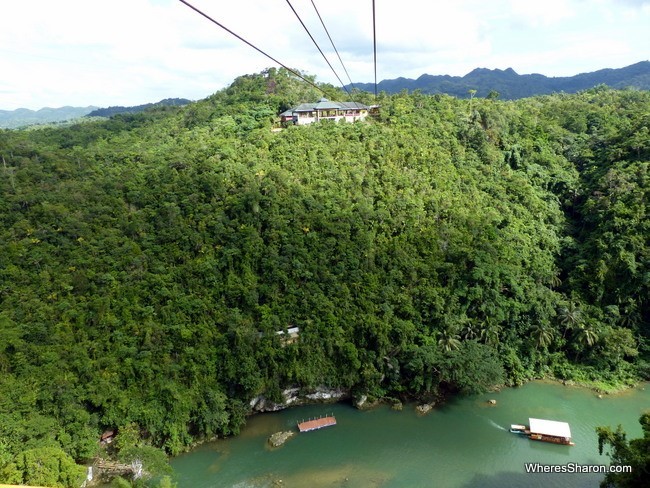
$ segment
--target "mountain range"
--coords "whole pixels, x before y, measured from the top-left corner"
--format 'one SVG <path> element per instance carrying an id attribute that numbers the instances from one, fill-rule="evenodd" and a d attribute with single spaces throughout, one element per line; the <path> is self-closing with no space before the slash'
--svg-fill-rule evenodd
<path id="1" fill-rule="evenodd" d="M 59 108 L 43 108 L 39 110 L 33 110 L 22 108 L 10 111 L 4 110 L 0 110 L 0 129 L 11 129 L 40 124 L 48 124 L 65 122 L 85 117 L 109 117 L 121 113 L 135 113 L 144 111 L 151 108 L 163 106 L 176 106 L 190 104 L 191 100 L 180 98 L 168 98 L 155 103 L 150 103 L 134 106 L 113 106 L 106 108 L 100 108 L 96 106 L 80 107 L 75 107 L 67 106 Z"/>
<path id="2" fill-rule="evenodd" d="M 419 90 L 423 93 L 430 94 L 444 93 L 461 98 L 467 98 L 473 90 L 476 97 L 487 97 L 491 92 L 503 99 L 516 99 L 559 92 L 574 93 L 601 84 L 620 89 L 629 87 L 644 90 L 650 90 L 650 61 L 644 61 L 619 69 L 603 69 L 593 72 L 566 77 L 550 77 L 540 74 L 518 74 L 512 68 L 496 69 L 477 68 L 464 76 L 436 75 L 423 74 L 415 80 L 402 77 L 384 80 L 377 84 L 378 91 L 397 93 L 403 90 L 412 91 Z M 102 109 L 95 106 L 81 107 L 43 108 L 37 111 L 22 108 L 11 111 L 0 110 L 0 129 L 16 128 L 39 124 L 59 123 L 85 117 L 108 117 L 121 113 L 136 113 L 155 107 L 185 105 L 192 102 L 182 98 L 169 98 L 156 103 L 149 103 L 132 107 L 114 106 Z M 353 86 L 361 90 L 372 92 L 374 88 L 374 83 L 358 83 Z M 347 85 L 348 90 L 353 85 Z"/>
<path id="3" fill-rule="evenodd" d="M 32 125 L 54 123 L 80 118 L 97 109 L 97 106 L 80 107 L 64 106 L 66 107 L 54 108 L 45 107 L 39 110 L 32 110 L 24 108 L 20 108 L 15 110 L 0 110 L 0 129 L 9 129 L 22 127 Z"/>
<path id="4" fill-rule="evenodd" d="M 109 117 L 121 113 L 136 113 L 144 111 L 148 109 L 164 106 L 182 106 L 191 103 L 191 100 L 180 98 L 168 98 L 155 103 L 151 103 L 130 107 L 118 106 L 114 106 L 94 110 L 87 114 L 88 117 Z"/>
<path id="5" fill-rule="evenodd" d="M 601 84 L 620 89 L 629 87 L 646 90 L 650 89 L 650 61 L 643 61 L 620 69 L 604 69 L 593 72 L 566 77 L 550 77 L 540 74 L 528 74 L 520 75 L 511 68 L 505 70 L 478 68 L 463 76 L 435 75 L 423 74 L 418 79 L 400 78 L 380 81 L 377 86 L 378 90 L 390 93 L 397 93 L 403 90 L 412 91 L 419 90 L 423 93 L 430 94 L 444 93 L 462 98 L 470 97 L 470 90 L 476 90 L 475 96 L 486 97 L 493 91 L 503 99 L 516 99 L 559 92 L 574 93 Z M 353 87 L 365 91 L 374 91 L 374 83 L 357 83 Z"/>

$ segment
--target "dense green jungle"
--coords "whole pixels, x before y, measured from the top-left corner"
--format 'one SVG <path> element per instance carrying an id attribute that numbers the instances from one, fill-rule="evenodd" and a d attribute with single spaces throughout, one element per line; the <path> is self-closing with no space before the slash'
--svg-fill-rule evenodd
<path id="1" fill-rule="evenodd" d="M 183 107 L 167 107 L 64 127 L 0 130 L 0 482 L 79 486 L 85 475 L 84 464 L 100 453 L 125 462 L 145 458 L 148 471 L 164 472 L 165 454 L 178 454 L 198 440 L 239 433 L 256 395 L 280 402 L 283 388 L 338 387 L 358 397 L 426 400 L 544 377 L 586 384 L 603 390 L 621 388 L 650 377 L 650 218 L 650 92 L 597 87 L 577 94 L 555 94 L 510 101 L 499 101 L 498 94 L 461 100 L 447 95 L 399 94 L 378 96 L 379 115 L 364 122 L 291 126 L 278 131 L 278 113 L 298 103 L 318 100 L 323 94 L 283 70 L 270 69 L 260 74 L 243 76 L 210 97 Z M 118 436 L 107 452 L 97 444 L 101 433 L 116 428 Z M 276 332 L 299 326 L 299 340 L 291 342 Z M 328 99 L 345 100 L 345 93 L 321 84 Z M 356 101 L 376 103 L 370 94 L 358 93 Z M 168 487 L 168 477 L 154 483 Z"/>

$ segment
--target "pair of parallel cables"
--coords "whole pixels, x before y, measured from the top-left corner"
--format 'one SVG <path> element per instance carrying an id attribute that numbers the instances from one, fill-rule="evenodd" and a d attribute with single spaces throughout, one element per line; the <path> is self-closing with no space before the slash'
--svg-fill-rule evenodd
<path id="1" fill-rule="evenodd" d="M 182 3 L 249 46 L 273 61 L 318 90 L 325 93 L 322 89 L 299 73 L 284 64 L 242 37 L 226 27 L 222 24 L 185 0 L 178 0 Z M 315 45 L 320 53 L 323 57 L 345 91 L 351 97 L 350 93 L 314 38 L 298 14 L 289 0 L 286 0 L 288 4 Z M 348 78 L 353 89 L 355 88 L 346 68 L 327 28 L 313 0 L 310 0 L 328 37 Z M 377 78 L 376 63 L 377 59 L 376 44 L 375 0 L 372 1 L 373 19 L 373 40 L 374 62 L 375 88 L 375 99 L 377 96 Z"/>

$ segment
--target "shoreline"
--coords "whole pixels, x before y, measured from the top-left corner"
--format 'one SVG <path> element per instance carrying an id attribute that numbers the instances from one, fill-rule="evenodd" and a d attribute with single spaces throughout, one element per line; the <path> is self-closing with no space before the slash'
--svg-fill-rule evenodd
<path id="1" fill-rule="evenodd" d="M 534 461 L 553 463 L 555 458 L 570 455 L 572 461 L 583 463 L 594 460 L 597 444 L 596 427 L 622 423 L 626 431 L 636 437 L 641 427 L 638 422 L 639 414 L 647 407 L 650 391 L 644 383 L 629 392 L 633 394 L 598 400 L 592 390 L 581 388 L 566 388 L 558 382 L 534 380 L 518 388 L 503 388 L 500 394 L 485 393 L 452 397 L 423 418 L 414 411 L 415 403 L 404 404 L 403 412 L 394 412 L 388 402 L 366 412 L 359 412 L 347 401 L 332 405 L 313 405 L 250 418 L 240 437 L 221 439 L 171 461 L 181 487 L 199 486 L 198 479 L 207 486 L 217 486 L 216 480 L 223 475 L 223 486 L 233 486 L 261 476 L 284 480 L 287 486 L 303 487 L 312 486 L 308 474 L 321 468 L 335 470 L 354 458 L 358 463 L 358 469 L 388 467 L 388 471 L 396 476 L 394 486 L 401 488 L 427 485 L 422 482 L 424 475 L 446 476 L 442 460 L 457 459 L 464 471 L 471 471 L 475 474 L 460 482 L 452 475 L 448 486 L 474 486 L 490 480 L 495 486 L 522 486 L 528 477 L 523 471 L 523 462 Z M 577 442 L 574 448 L 535 443 L 508 432 L 508 426 L 530 417 L 554 419 L 570 423 Z M 339 426 L 313 434 L 299 434 L 281 449 L 268 448 L 267 439 L 272 433 L 294 427 L 296 418 L 317 416 L 327 410 L 336 416 Z M 359 477 L 350 476 L 350 486 L 374 486 L 360 482 Z M 488 406 L 488 398 L 498 399 L 497 407 Z M 288 481 L 294 479 L 303 481 L 296 484 Z"/>
<path id="2" fill-rule="evenodd" d="M 340 397 L 328 399 L 320 399 L 308 398 L 311 394 L 306 395 L 299 401 L 293 401 L 285 405 L 273 403 L 274 407 L 280 407 L 270 410 L 264 410 L 260 411 L 253 409 L 246 415 L 246 420 L 250 417 L 268 413 L 273 413 L 295 407 L 348 403 L 358 410 L 369 410 L 384 405 L 393 405 L 396 398 L 388 396 L 365 402 L 360 406 L 356 404 L 363 396 L 356 398 L 350 391 L 339 389 L 335 390 L 346 392 Z M 554 384 L 571 388 L 577 388 L 589 390 L 599 397 L 606 395 L 610 397 L 623 396 L 640 387 L 645 391 L 645 385 L 650 385 L 650 381 L 640 380 L 633 385 L 609 390 L 604 390 L 591 384 L 580 383 L 572 380 L 565 380 L 553 377 L 532 378 L 520 385 L 496 385 L 490 390 L 483 393 L 486 394 L 499 392 L 506 388 L 515 389 L 530 383 L 536 382 Z M 424 415 L 429 414 L 455 396 L 462 396 L 462 394 L 456 393 L 430 397 L 428 401 L 411 396 L 400 400 L 404 406 L 411 404 L 416 408 L 420 405 L 431 405 L 432 409 Z M 222 437 L 218 436 L 197 440 L 182 451 L 179 455 L 187 453 L 207 443 L 222 439 L 236 437 L 241 434 Z M 286 389 L 295 391 L 295 387 Z M 246 427 L 245 423 L 242 428 Z"/>
<path id="3" fill-rule="evenodd" d="M 557 383 L 567 387 L 577 387 L 587 389 L 592 391 L 599 395 L 618 396 L 635 389 L 644 384 L 650 384 L 650 380 L 638 380 L 632 385 L 619 384 L 617 385 L 594 382 L 580 382 L 573 380 L 565 380 L 553 377 L 545 377 L 543 378 L 535 379 L 530 381 L 537 381 L 553 383 Z"/>

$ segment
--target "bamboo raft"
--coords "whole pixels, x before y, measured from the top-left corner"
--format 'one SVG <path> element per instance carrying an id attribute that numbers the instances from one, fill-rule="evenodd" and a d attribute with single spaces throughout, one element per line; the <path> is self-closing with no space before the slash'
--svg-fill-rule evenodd
<path id="1" fill-rule="evenodd" d="M 316 419 L 310 419 L 306 421 L 298 422 L 297 425 L 300 432 L 306 432 L 320 429 L 326 427 L 336 425 L 337 422 L 335 417 L 332 415 L 330 416 L 320 417 Z"/>

